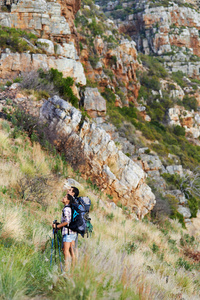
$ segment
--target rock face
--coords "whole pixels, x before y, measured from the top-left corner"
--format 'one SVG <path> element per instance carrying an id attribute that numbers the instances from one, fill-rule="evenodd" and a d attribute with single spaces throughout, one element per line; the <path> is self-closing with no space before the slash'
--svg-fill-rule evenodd
<path id="1" fill-rule="evenodd" d="M 196 139 L 199 138 L 200 134 L 200 114 L 199 112 L 189 111 L 185 110 L 183 107 L 175 106 L 174 108 L 170 108 L 168 111 L 168 124 L 171 126 L 175 126 L 177 125 L 182 126 L 185 128 L 186 134 L 190 134 L 192 137 Z"/>
<path id="2" fill-rule="evenodd" d="M 133 13 L 126 16 L 125 19 L 121 18 L 115 20 L 115 22 L 119 27 L 120 32 L 129 34 L 136 43 L 138 50 L 148 55 L 153 54 L 161 56 L 166 60 L 165 66 L 171 71 L 175 72 L 181 70 L 190 76 L 200 77 L 199 69 L 200 65 L 199 59 L 194 57 L 200 56 L 200 39 L 199 35 L 200 23 L 200 13 L 192 5 L 188 5 L 187 1 L 180 2 L 180 6 L 176 3 L 171 2 L 165 3 L 162 7 L 162 1 L 134 1 L 133 6 Z M 117 2 L 111 6 L 107 5 L 107 10 L 110 11 L 115 10 L 116 5 Z"/>
<path id="3" fill-rule="evenodd" d="M 172 46 L 192 48 L 195 55 L 199 55 L 200 40 L 199 36 L 198 31 L 200 27 L 200 21 L 199 14 L 196 10 L 186 6 L 179 6 L 178 4 L 171 2 L 167 7 L 161 6 L 152 5 L 152 3 L 144 5 L 144 7 L 141 12 L 135 14 L 130 18 L 123 23 L 124 27 L 120 30 L 128 30 L 137 44 L 138 49 L 142 49 L 147 54 L 153 51 L 159 55 L 163 53 L 173 51 Z M 145 31 L 145 35 L 143 38 L 139 37 L 139 33 L 142 29 Z"/>
<path id="4" fill-rule="evenodd" d="M 43 38 L 57 38 L 69 35 L 75 31 L 73 21 L 76 13 L 80 7 L 80 0 L 70 0 L 55 2 L 48 2 L 44 0 L 24 0 L 22 1 L 17 1 L 11 5 L 11 12 L 5 13 L 0 13 L 0 24 L 4 26 L 13 27 L 31 31 L 37 34 Z"/>
<path id="5" fill-rule="evenodd" d="M 54 96 L 44 103 L 39 114 L 42 121 L 48 122 L 50 127 L 53 128 L 57 135 L 58 140 L 70 135 L 76 140 L 81 142 L 86 164 L 79 170 L 88 178 L 90 178 L 98 184 L 104 192 L 113 196 L 113 200 L 116 204 L 119 200 L 124 205 L 131 207 L 139 217 L 143 217 L 148 211 L 152 209 L 155 204 L 155 197 L 150 188 L 145 182 L 146 175 L 142 169 L 122 152 L 117 147 L 109 134 L 99 126 L 86 120 L 81 124 L 82 117 L 81 112 L 73 107 L 68 103 L 57 96 Z M 75 156 L 78 151 L 74 151 Z"/>
<path id="6" fill-rule="evenodd" d="M 57 58 L 53 56 L 48 56 L 44 54 L 12 53 L 2 53 L 0 57 L 0 75 L 1 79 L 7 80 L 11 78 L 11 77 L 15 77 L 19 76 L 22 72 L 26 72 L 30 71 L 34 69 L 37 70 L 41 68 L 45 70 L 49 70 L 51 68 L 57 69 L 60 72 L 62 72 L 64 77 L 68 77 L 69 76 L 74 78 L 76 83 L 79 83 L 84 85 L 86 84 L 86 80 L 82 64 L 78 61 L 72 59 L 61 57 L 63 58 Z"/>
<path id="7" fill-rule="evenodd" d="M 85 89 L 83 103 L 84 108 L 87 112 L 92 118 L 103 117 L 105 117 L 106 113 L 106 101 L 100 94 L 97 88 L 90 88 L 88 87 Z"/>
<path id="8" fill-rule="evenodd" d="M 43 0 L 25 0 L 21 1 L 11 1 L 11 8 L 10 12 L 0 12 L 0 25 L 4 26 L 17 28 L 31 32 L 35 34 L 39 37 L 38 42 L 38 47 L 43 48 L 48 55 L 23 53 L 0 53 L 0 70 L 1 78 L 5 80 L 18 76 L 22 72 L 40 68 L 48 70 L 50 68 L 54 68 L 63 73 L 64 78 L 65 77 L 69 76 L 74 78 L 75 82 L 85 85 L 86 81 L 83 68 L 80 62 L 74 45 L 77 41 L 77 36 L 73 21 L 76 13 L 80 7 L 80 0 L 70 0 L 55 2 L 50 2 Z"/>
<path id="9" fill-rule="evenodd" d="M 98 56 L 98 62 L 92 67 L 89 61 L 89 50 L 84 48 L 81 52 L 80 57 L 81 61 L 84 65 L 86 73 L 89 79 L 93 81 L 98 82 L 100 86 L 109 88 L 115 90 L 115 86 L 119 86 L 119 82 L 123 82 L 124 88 L 120 91 L 124 94 L 123 104 L 117 94 L 116 97 L 116 106 L 121 106 L 128 105 L 129 102 L 136 102 L 140 86 L 137 80 L 136 75 L 136 70 L 141 66 L 137 60 L 137 52 L 135 42 L 124 39 L 120 42 L 120 45 L 112 49 L 109 50 L 108 43 L 104 43 L 100 36 L 97 36 L 94 41 L 95 50 Z M 80 42 L 82 37 L 79 36 Z"/>

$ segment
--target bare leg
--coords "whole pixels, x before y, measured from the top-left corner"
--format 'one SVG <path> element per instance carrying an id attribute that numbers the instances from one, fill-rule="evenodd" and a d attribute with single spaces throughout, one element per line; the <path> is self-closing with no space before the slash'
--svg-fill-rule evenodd
<path id="1" fill-rule="evenodd" d="M 71 255 L 72 261 L 72 265 L 74 268 L 75 263 L 76 263 L 75 248 L 75 241 L 72 241 L 70 244 L 70 249 L 69 250 Z"/>
<path id="2" fill-rule="evenodd" d="M 68 271 L 70 267 L 71 254 L 70 251 L 70 244 L 72 243 L 68 242 L 64 242 L 63 245 L 63 249 L 65 261 L 65 271 Z"/>
<path id="3" fill-rule="evenodd" d="M 75 258 L 77 263 L 78 259 L 78 233 L 75 240 L 75 252 L 74 250 L 75 253 Z"/>

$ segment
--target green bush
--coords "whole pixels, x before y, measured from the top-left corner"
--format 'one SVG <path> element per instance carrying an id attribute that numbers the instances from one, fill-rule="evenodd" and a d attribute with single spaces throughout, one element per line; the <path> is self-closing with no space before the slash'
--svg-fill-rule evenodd
<path id="1" fill-rule="evenodd" d="M 63 74 L 56 69 L 51 68 L 50 71 L 44 72 L 46 71 L 40 70 L 39 69 L 39 73 L 41 78 L 48 83 L 49 81 L 53 83 L 55 88 L 59 91 L 60 96 L 62 96 L 64 100 L 67 100 L 72 103 L 72 105 L 78 108 L 78 99 L 73 93 L 71 86 L 73 85 L 74 81 L 71 77 L 63 78 Z"/>
<path id="2" fill-rule="evenodd" d="M 175 135 L 180 136 L 185 136 L 185 128 L 178 125 L 174 126 L 173 130 Z"/>
<path id="3" fill-rule="evenodd" d="M 185 268 L 185 270 L 191 271 L 192 270 L 192 266 L 188 263 L 190 262 L 188 262 L 182 258 L 181 259 L 180 257 L 176 263 L 176 267 L 179 268 Z"/>
<path id="4" fill-rule="evenodd" d="M 189 195 L 188 193 L 188 205 L 190 209 L 191 214 L 191 218 L 196 218 L 199 207 L 197 198 L 195 197 L 190 193 Z"/>
<path id="5" fill-rule="evenodd" d="M 102 92 L 102 96 L 109 102 L 110 102 L 114 104 L 116 97 L 112 90 L 108 88 L 105 88 L 104 92 Z"/>
<path id="6" fill-rule="evenodd" d="M 91 23 L 88 26 L 88 27 L 90 30 L 93 37 L 97 36 L 98 35 L 102 35 L 104 31 L 104 27 L 102 23 L 100 22 L 97 23 L 96 19 L 94 18 L 93 18 Z"/>
<path id="7" fill-rule="evenodd" d="M 185 109 L 190 111 L 192 110 L 197 111 L 198 105 L 198 103 L 195 97 L 190 97 L 189 95 L 185 95 L 183 99 L 182 103 L 185 108 Z"/>
<path id="8" fill-rule="evenodd" d="M 129 242 L 127 243 L 126 243 L 124 247 L 126 252 L 127 252 L 128 256 L 129 255 L 133 253 L 137 250 L 138 246 L 133 242 Z"/>
<path id="9" fill-rule="evenodd" d="M 153 75 L 154 76 L 149 76 L 149 74 L 147 73 L 143 73 L 143 74 L 140 79 L 140 81 L 142 85 L 146 86 L 146 88 L 151 89 L 157 91 L 159 91 L 161 86 L 161 85 L 157 76 Z"/>
<path id="10" fill-rule="evenodd" d="M 183 88 L 187 86 L 186 82 L 183 80 L 183 78 L 185 75 L 182 71 L 178 71 L 176 72 L 172 72 L 172 75 L 171 76 L 173 81 L 175 81 L 179 86 Z"/>
<path id="11" fill-rule="evenodd" d="M 156 245 L 156 243 L 153 243 L 152 247 L 151 248 L 151 249 L 153 253 L 157 253 L 159 251 L 159 247 L 160 246 Z"/>
<path id="12" fill-rule="evenodd" d="M 26 40 L 22 39 L 24 38 L 28 39 L 33 45 L 35 45 L 37 40 L 37 37 L 33 34 L 28 33 L 19 29 L 12 28 L 0 26 L 0 48 L 3 49 L 8 48 L 13 52 L 18 52 L 20 53 L 28 51 L 42 53 L 42 50 L 38 49 L 36 49 L 28 44 Z"/>
<path id="13" fill-rule="evenodd" d="M 99 61 L 99 56 L 97 55 L 92 55 L 94 56 L 89 56 L 89 60 L 93 68 L 95 68 L 97 64 Z"/>
<path id="14" fill-rule="evenodd" d="M 166 78 L 168 74 L 166 69 L 164 67 L 161 62 L 161 59 L 153 57 L 154 56 L 143 55 L 145 54 L 140 54 L 139 57 L 140 60 L 142 61 L 143 65 L 149 69 L 148 74 L 148 76 L 154 76 L 162 78 Z"/>

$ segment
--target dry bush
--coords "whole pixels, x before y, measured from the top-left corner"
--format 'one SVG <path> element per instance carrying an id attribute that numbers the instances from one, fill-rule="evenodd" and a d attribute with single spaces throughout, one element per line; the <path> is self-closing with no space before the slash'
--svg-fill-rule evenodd
<path id="1" fill-rule="evenodd" d="M 184 253 L 186 256 L 194 260 L 195 262 L 200 263 L 200 251 L 195 251 L 191 249 L 187 248 Z"/>
<path id="2" fill-rule="evenodd" d="M 67 162 L 76 170 L 80 170 L 84 168 L 86 168 L 87 158 L 84 153 L 84 150 L 82 142 L 78 137 L 77 135 L 72 132 L 71 134 L 60 136 L 55 145 L 57 150 L 61 154 L 63 154 L 66 159 Z M 48 134 L 51 136 L 51 133 Z"/>
<path id="3" fill-rule="evenodd" d="M 45 175 L 39 175 L 32 177 L 30 177 L 26 175 L 18 181 L 17 187 L 17 191 L 21 199 L 25 201 L 33 201 L 38 203 L 46 207 L 48 204 L 46 200 L 51 193 L 55 182 L 55 178 L 52 176 L 48 175 L 44 176 Z"/>
<path id="4" fill-rule="evenodd" d="M 56 90 L 53 83 L 47 80 L 45 80 L 45 81 L 40 78 L 40 74 L 39 71 L 33 70 L 34 71 L 27 72 L 23 72 L 21 75 L 22 79 L 21 84 L 20 82 L 22 88 L 27 89 L 35 90 L 40 91 L 49 91 L 47 92 L 51 95 L 54 94 L 54 95 L 56 94 Z"/>

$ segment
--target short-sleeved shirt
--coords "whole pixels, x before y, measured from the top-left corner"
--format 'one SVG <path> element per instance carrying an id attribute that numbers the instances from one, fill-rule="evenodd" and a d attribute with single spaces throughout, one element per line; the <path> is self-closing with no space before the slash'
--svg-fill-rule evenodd
<path id="1" fill-rule="evenodd" d="M 71 220 L 71 214 L 72 212 L 70 207 L 66 205 L 63 209 L 62 213 L 61 222 L 61 223 L 66 222 L 69 224 Z M 69 234 L 73 234 L 77 233 L 75 232 L 70 229 L 69 228 L 69 232 L 67 227 L 63 227 L 62 231 L 62 235 Z"/>

